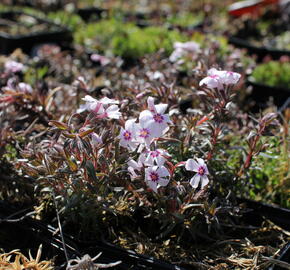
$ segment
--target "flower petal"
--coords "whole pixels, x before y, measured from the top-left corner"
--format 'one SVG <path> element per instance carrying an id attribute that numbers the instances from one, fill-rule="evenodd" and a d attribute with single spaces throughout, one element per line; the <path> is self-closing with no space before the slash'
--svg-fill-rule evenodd
<path id="1" fill-rule="evenodd" d="M 196 161 L 192 159 L 188 159 L 186 162 L 185 166 L 186 170 L 197 172 L 198 172 L 199 165 Z"/>
<path id="2" fill-rule="evenodd" d="M 170 176 L 170 174 L 168 170 L 167 171 L 166 167 L 162 166 L 158 168 L 157 171 L 158 175 L 161 177 L 166 177 Z"/>
<path id="3" fill-rule="evenodd" d="M 166 110 L 168 106 L 167 104 L 157 104 L 159 105 L 155 105 L 156 112 L 160 114 L 164 114 L 164 113 Z"/>
<path id="4" fill-rule="evenodd" d="M 201 189 L 203 189 L 207 184 L 208 186 L 209 181 L 208 177 L 205 175 L 204 174 L 201 178 Z"/>
<path id="5" fill-rule="evenodd" d="M 158 185 L 161 186 L 167 186 L 169 182 L 169 179 L 163 178 L 161 177 L 158 181 Z"/>
<path id="6" fill-rule="evenodd" d="M 200 180 L 200 178 L 201 178 L 199 174 L 196 174 L 195 176 L 190 179 L 190 184 L 193 188 L 197 188 L 199 184 Z"/>

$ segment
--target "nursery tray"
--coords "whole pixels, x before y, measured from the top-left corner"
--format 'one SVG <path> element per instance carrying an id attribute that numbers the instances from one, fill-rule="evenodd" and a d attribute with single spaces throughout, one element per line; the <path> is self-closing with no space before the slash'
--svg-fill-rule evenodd
<path id="1" fill-rule="evenodd" d="M 54 29 L 50 31 L 42 31 L 24 34 L 18 34 L 14 35 L 4 32 L 0 32 L 0 54 L 8 54 L 14 51 L 15 49 L 20 48 L 26 53 L 30 53 L 33 47 L 41 44 L 48 43 L 56 44 L 62 47 L 68 47 L 72 40 L 72 35 L 70 31 L 66 28 L 58 25 L 50 21 L 31 15 L 18 11 L 11 11 L 7 12 L 0 12 L 0 19 L 12 19 L 19 15 L 25 15 L 30 17 L 34 19 L 39 23 L 43 23 L 48 27 L 53 27 Z"/>
<path id="2" fill-rule="evenodd" d="M 271 205 L 257 201 L 252 200 L 243 198 L 239 198 L 237 202 L 245 204 L 247 206 L 245 207 L 249 209 L 249 212 L 245 214 L 245 218 L 250 224 L 255 223 L 251 225 L 254 225 L 259 226 L 259 224 L 264 218 L 268 219 L 277 225 L 285 230 L 290 231 L 290 209 L 283 208 L 273 205 Z"/>
<path id="3" fill-rule="evenodd" d="M 281 251 L 278 260 L 281 261 L 285 262 L 290 263 L 290 242 L 288 242 Z M 279 266 L 275 265 L 271 267 L 267 270 L 281 270 L 286 269 Z"/>
<path id="4" fill-rule="evenodd" d="M 247 49 L 249 54 L 253 55 L 257 55 L 258 59 L 258 61 L 262 61 L 265 56 L 271 56 L 272 59 L 278 59 L 282 56 L 290 56 L 290 51 L 288 50 L 281 50 L 273 48 L 266 47 L 260 46 L 262 47 L 255 46 L 245 39 L 235 36 L 231 36 L 233 37 L 229 37 L 229 43 L 230 43 L 237 47 Z"/>
<path id="5" fill-rule="evenodd" d="M 96 21 L 101 19 L 107 15 L 109 10 L 97 7 L 87 7 L 85 8 L 80 8 L 77 10 L 77 14 L 86 22 L 91 20 L 92 21 Z"/>
<path id="6" fill-rule="evenodd" d="M 268 101 L 269 97 L 273 97 L 274 104 L 278 107 L 282 107 L 288 99 L 290 96 L 290 89 L 278 87 L 274 87 L 266 85 L 259 83 L 257 83 L 250 79 L 248 79 L 246 83 L 248 86 L 252 86 L 253 89 L 251 95 L 248 97 L 255 100 L 257 109 L 261 108 L 262 109 L 266 107 L 266 102 Z"/>
<path id="7" fill-rule="evenodd" d="M 35 255 L 40 244 L 43 244 L 42 253 L 42 259 L 57 256 L 55 262 L 56 266 L 55 269 L 65 269 L 66 264 L 61 237 L 57 229 L 52 226 L 47 224 L 42 221 L 27 217 L 16 222 L 8 222 L 4 219 L 15 219 L 20 218 L 30 210 L 19 211 L 19 208 L 12 205 L 4 201 L 0 201 L 0 248 L 4 248 L 6 252 L 15 249 L 21 249 L 24 253 L 31 249 L 31 254 Z M 99 263 L 110 263 L 121 260 L 122 264 L 108 269 L 117 270 L 146 270 L 185 270 L 184 268 L 147 256 L 138 254 L 133 251 L 120 248 L 103 241 L 93 241 L 89 242 L 79 241 L 70 235 L 64 234 L 66 248 L 69 258 L 81 257 L 88 253 L 92 258 L 102 251 L 102 256 L 96 261 Z"/>

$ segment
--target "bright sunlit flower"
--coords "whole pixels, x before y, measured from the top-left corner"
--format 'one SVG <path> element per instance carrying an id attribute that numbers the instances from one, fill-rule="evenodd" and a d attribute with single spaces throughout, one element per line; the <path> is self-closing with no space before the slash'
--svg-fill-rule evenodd
<path id="1" fill-rule="evenodd" d="M 32 93 L 33 91 L 32 87 L 28 84 L 23 82 L 19 83 L 18 86 L 19 91 L 20 91 L 24 93 Z"/>
<path id="2" fill-rule="evenodd" d="M 179 42 L 175 42 L 174 45 L 174 50 L 170 56 L 169 59 L 171 62 L 175 62 L 181 58 L 189 54 L 197 53 L 198 52 L 200 48 L 199 44 L 193 41 L 190 41 L 188 42 L 183 43 Z"/>
<path id="3" fill-rule="evenodd" d="M 197 163 L 196 161 L 192 159 L 188 159 L 185 164 L 185 166 L 186 170 L 191 171 L 197 172 L 197 174 L 190 179 L 190 184 L 193 188 L 197 188 L 198 187 L 200 182 L 201 182 L 201 189 L 203 189 L 209 182 L 209 180 L 207 176 L 209 174 L 208 169 L 203 159 L 199 158 L 195 160 L 197 160 Z"/>
<path id="4" fill-rule="evenodd" d="M 95 112 L 98 116 L 98 118 L 107 118 L 118 119 L 121 117 L 121 113 L 119 111 L 119 107 L 115 104 L 119 104 L 119 101 L 107 98 L 107 97 L 101 98 L 103 99 L 98 100 L 88 95 L 86 95 L 83 99 L 86 103 L 81 105 L 77 112 L 80 113 L 86 110 L 89 111 Z"/>
<path id="5" fill-rule="evenodd" d="M 138 142 L 142 144 L 145 144 L 148 149 L 150 145 L 156 136 L 154 134 L 154 128 L 151 124 L 150 122 L 140 122 L 140 123 L 136 125 L 137 130 L 136 133 L 136 137 Z"/>
<path id="6" fill-rule="evenodd" d="M 140 163 L 135 161 L 135 160 L 132 159 L 127 162 L 128 166 L 128 171 L 132 180 L 136 179 L 138 177 L 140 176 L 135 171 L 140 172 L 140 171 L 143 166 L 144 165 Z"/>
<path id="7" fill-rule="evenodd" d="M 147 166 L 151 166 L 158 165 L 159 167 L 164 165 L 165 161 L 166 161 L 166 157 L 170 157 L 169 156 L 168 152 L 162 149 L 155 149 L 157 150 L 150 151 L 146 150 L 145 152 L 141 154 L 138 160 L 139 160 L 139 162 Z"/>
<path id="8" fill-rule="evenodd" d="M 214 68 L 211 68 L 208 72 L 208 76 L 201 80 L 199 84 L 201 86 L 205 86 L 212 89 L 216 88 L 220 90 L 224 86 L 236 84 L 239 80 L 241 76 L 240 74 L 235 72 L 222 70 L 218 70 Z"/>
<path id="9" fill-rule="evenodd" d="M 100 66 L 104 66 L 110 63 L 110 59 L 107 57 L 102 55 L 96 54 L 92 54 L 90 58 L 91 58 L 91 60 L 95 62 L 98 62 L 102 65 Z"/>
<path id="10" fill-rule="evenodd" d="M 241 76 L 240 74 L 235 72 L 222 70 L 220 71 L 214 68 L 212 68 L 208 71 L 208 75 L 211 76 L 217 76 L 220 78 L 220 82 L 225 85 L 236 84 L 239 80 Z"/>
<path id="11" fill-rule="evenodd" d="M 138 143 L 136 138 L 137 124 L 135 123 L 135 119 L 129 119 L 131 120 L 127 120 L 125 124 L 125 129 L 121 127 L 121 129 L 120 133 L 118 137 L 120 140 L 120 145 L 128 149 L 128 150 L 132 150 L 134 151 L 137 147 L 139 143 Z"/>
<path id="12" fill-rule="evenodd" d="M 169 178 L 168 178 L 170 175 L 169 171 L 163 166 L 160 167 L 156 166 L 152 166 L 154 167 L 149 167 L 145 169 L 145 181 L 148 186 L 155 192 L 157 192 L 157 189 L 161 186 L 167 186 L 167 185 L 169 182 Z"/>
<path id="13" fill-rule="evenodd" d="M 153 97 L 148 97 L 147 104 L 148 102 L 148 109 L 150 110 L 145 110 L 140 113 L 139 120 L 141 125 L 145 125 L 145 124 L 150 126 L 152 130 L 152 135 L 155 137 L 160 137 L 166 133 L 167 132 L 169 128 L 168 124 L 172 123 L 171 122 L 168 114 L 163 114 L 166 110 L 168 105 L 166 104 L 160 104 L 156 105 L 155 106 Z"/>

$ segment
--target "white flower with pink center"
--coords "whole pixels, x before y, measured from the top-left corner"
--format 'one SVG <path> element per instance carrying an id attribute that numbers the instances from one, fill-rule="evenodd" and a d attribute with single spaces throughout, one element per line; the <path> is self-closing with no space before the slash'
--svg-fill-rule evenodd
<path id="1" fill-rule="evenodd" d="M 209 182 L 209 180 L 207 176 L 209 174 L 208 169 L 203 159 L 198 158 L 197 161 L 196 161 L 192 159 L 188 159 L 185 164 L 185 166 L 186 170 L 191 171 L 197 172 L 190 180 L 190 184 L 193 188 L 197 188 L 198 187 L 200 182 L 201 182 L 201 189 L 203 189 Z"/>
<path id="2" fill-rule="evenodd" d="M 100 113 L 99 116 L 99 118 L 107 118 L 116 119 L 120 119 L 121 115 L 122 116 L 120 112 L 119 111 L 119 107 L 116 105 L 113 105 L 109 106 L 109 107 L 105 109 L 103 114 Z"/>
<path id="3" fill-rule="evenodd" d="M 168 170 L 163 166 L 160 167 L 156 166 L 152 166 L 154 167 L 149 167 L 145 169 L 145 181 L 148 186 L 155 192 L 157 193 L 157 189 L 161 186 L 167 186 L 169 182 L 169 178 L 170 174 Z"/>
<path id="4" fill-rule="evenodd" d="M 24 67 L 25 66 L 21 63 L 14 61 L 11 60 L 6 62 L 4 68 L 5 66 L 5 72 L 8 72 L 15 73 L 23 71 Z"/>
<path id="5" fill-rule="evenodd" d="M 138 142 L 146 145 L 146 146 L 148 149 L 150 145 L 155 137 L 153 134 L 153 128 L 150 124 L 145 122 L 146 123 L 143 123 L 137 124 L 137 130 L 136 137 Z"/>
<path id="6" fill-rule="evenodd" d="M 110 59 L 107 57 L 102 55 L 96 54 L 92 54 L 90 58 L 91 58 L 91 60 L 95 62 L 98 62 L 102 65 L 100 66 L 104 66 L 110 63 Z"/>
<path id="7" fill-rule="evenodd" d="M 175 62 L 188 54 L 198 53 L 200 49 L 200 45 L 197 43 L 193 41 L 191 41 L 183 43 L 179 42 L 175 42 L 174 45 L 174 50 L 170 56 L 169 59 L 171 62 Z"/>
<path id="8" fill-rule="evenodd" d="M 120 133 L 118 137 L 120 140 L 120 144 L 121 146 L 133 151 L 137 148 L 138 144 L 139 144 L 136 138 L 137 124 L 135 123 L 135 119 L 130 119 L 125 122 L 125 128 L 121 128 L 121 129 Z"/>
<path id="9" fill-rule="evenodd" d="M 121 117 L 121 113 L 119 111 L 119 107 L 115 104 L 119 104 L 119 101 L 107 98 L 107 97 L 101 98 L 103 99 L 98 100 L 88 95 L 86 95 L 83 99 L 86 103 L 81 105 L 77 112 L 80 113 L 84 111 L 90 111 L 95 112 L 98 116 L 98 118 L 107 118 L 118 119 Z"/>
<path id="10" fill-rule="evenodd" d="M 160 137 L 165 134 L 168 130 L 169 128 L 168 124 L 172 123 L 171 122 L 171 121 L 168 114 L 163 114 L 166 110 L 168 105 L 166 104 L 160 104 L 156 105 L 155 106 L 153 97 L 148 97 L 147 101 L 149 110 L 145 110 L 140 113 L 139 120 L 141 125 L 149 125 L 152 129 L 152 135 L 155 137 Z"/>
<path id="11" fill-rule="evenodd" d="M 93 146 L 95 146 L 99 145 L 103 143 L 102 139 L 97 133 L 93 132 L 92 134 L 91 132 L 91 137 Z"/>
<path id="12" fill-rule="evenodd" d="M 208 76 L 201 80 L 199 84 L 200 86 L 204 86 L 204 85 L 208 88 L 212 89 L 216 88 L 220 90 L 223 86 L 222 85 L 221 80 L 219 75 L 211 75 L 209 76 Z"/>
<path id="13" fill-rule="evenodd" d="M 208 75 L 211 76 L 217 76 L 220 78 L 220 82 L 225 85 L 236 84 L 239 80 L 241 76 L 240 74 L 235 72 L 223 70 L 220 70 L 220 71 L 214 68 L 212 68 L 208 71 Z"/>
<path id="14" fill-rule="evenodd" d="M 150 151 L 146 150 L 145 152 L 141 154 L 138 160 L 139 160 L 139 162 L 147 166 L 151 166 L 158 165 L 159 167 L 164 165 L 165 161 L 166 161 L 166 157 L 170 157 L 169 156 L 168 152 L 162 149 L 155 149 L 157 150 Z"/>
<path id="15" fill-rule="evenodd" d="M 20 91 L 24 93 L 32 93 L 33 91 L 32 87 L 28 84 L 23 82 L 20 82 L 18 85 L 19 92 Z"/>
<path id="16" fill-rule="evenodd" d="M 135 172 L 140 172 L 140 171 L 143 166 L 144 165 L 140 163 L 135 161 L 135 160 L 132 159 L 127 162 L 128 166 L 128 171 L 132 180 L 136 179 L 138 177 L 140 176 Z"/>
<path id="17" fill-rule="evenodd" d="M 212 88 L 222 89 L 225 84 L 226 86 L 236 84 L 239 80 L 241 76 L 240 74 L 235 72 L 222 70 L 218 70 L 214 68 L 211 68 L 208 72 L 208 76 L 201 80 L 199 84 L 201 86 L 205 85 L 206 86 L 209 88 L 214 89 Z"/>

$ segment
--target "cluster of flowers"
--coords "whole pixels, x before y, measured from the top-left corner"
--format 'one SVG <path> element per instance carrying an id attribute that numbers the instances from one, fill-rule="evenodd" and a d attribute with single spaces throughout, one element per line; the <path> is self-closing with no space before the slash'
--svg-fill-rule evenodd
<path id="1" fill-rule="evenodd" d="M 156 193 L 159 187 L 168 185 L 171 176 L 173 172 L 168 167 L 170 155 L 166 150 L 157 147 L 157 140 L 165 135 L 172 124 L 170 117 L 166 112 L 168 104 L 161 104 L 155 105 L 153 97 L 148 97 L 147 101 L 148 109 L 141 112 L 138 119 L 128 119 L 125 123 L 124 127 L 121 127 L 119 137 L 120 145 L 130 151 L 136 151 L 139 155 L 138 161 L 131 159 L 128 162 L 128 171 L 132 179 L 136 179 L 145 173 L 145 183 Z M 109 118 L 116 119 L 120 119 L 121 113 L 119 112 L 118 101 L 106 97 L 99 100 L 93 98 L 88 95 L 83 99 L 86 103 L 81 106 L 78 112 L 82 112 L 86 110 L 95 113 L 98 119 Z M 208 76 L 201 80 L 200 85 L 214 90 L 221 90 L 223 87 L 236 84 L 240 78 L 240 74 L 228 71 L 219 71 L 213 68 L 208 71 Z M 185 170 L 196 172 L 189 182 L 192 187 L 197 188 L 200 184 L 203 189 L 209 182 L 208 176 L 209 172 L 204 160 L 200 158 L 195 159 L 190 159 L 179 163 L 175 166 L 185 166 Z M 94 143 L 100 143 L 100 137 L 95 132 L 92 136 Z"/>
<path id="2" fill-rule="evenodd" d="M 1 89 L 4 91 L 11 91 L 11 90 L 19 92 L 26 94 L 31 94 L 33 91 L 32 87 L 28 84 L 23 82 L 18 82 L 18 80 L 13 76 L 7 80 L 7 85 Z M 12 74 L 14 74 L 22 72 L 25 68 L 25 66 L 21 63 L 14 61 L 11 60 L 6 62 L 4 67 L 5 69 L 5 73 L 9 76 Z"/>
<path id="3" fill-rule="evenodd" d="M 197 55 L 200 50 L 200 45 L 197 43 L 193 41 L 190 41 L 188 42 L 183 43 L 179 42 L 175 42 L 174 45 L 174 50 L 170 56 L 169 59 L 171 62 L 175 62 L 179 61 L 184 57 L 190 56 L 193 58 Z"/>
<path id="4" fill-rule="evenodd" d="M 211 68 L 208 72 L 208 76 L 201 80 L 199 84 L 201 86 L 206 86 L 207 88 L 220 90 L 224 88 L 225 86 L 232 85 L 236 84 L 239 80 L 241 76 L 240 74 L 235 72 L 222 70 L 218 70 L 214 68 Z"/>

